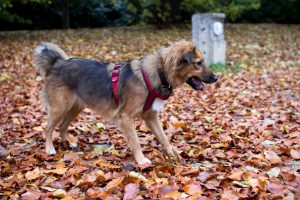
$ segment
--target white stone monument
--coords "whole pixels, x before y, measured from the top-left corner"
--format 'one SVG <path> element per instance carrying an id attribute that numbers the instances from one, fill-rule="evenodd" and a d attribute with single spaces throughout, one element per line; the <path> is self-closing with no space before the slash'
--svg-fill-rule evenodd
<path id="1" fill-rule="evenodd" d="M 201 50 L 204 55 L 206 65 L 216 64 L 218 63 L 225 64 L 226 48 L 226 44 L 224 38 L 224 25 L 225 13 L 206 13 L 204 14 L 194 14 L 192 17 L 192 34 L 193 40 L 197 47 Z"/>

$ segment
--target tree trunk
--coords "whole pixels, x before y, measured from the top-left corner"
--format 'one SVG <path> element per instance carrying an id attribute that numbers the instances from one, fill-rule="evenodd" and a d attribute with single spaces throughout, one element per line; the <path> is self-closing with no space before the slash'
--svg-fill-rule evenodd
<path id="1" fill-rule="evenodd" d="M 69 29 L 70 27 L 70 23 L 69 8 L 69 0 L 62 0 L 62 21 L 63 29 Z"/>
<path id="2" fill-rule="evenodd" d="M 180 21 L 180 6 L 182 2 L 182 0 L 172 0 L 170 1 L 171 11 L 171 21 L 172 25 L 174 23 L 176 23 Z"/>

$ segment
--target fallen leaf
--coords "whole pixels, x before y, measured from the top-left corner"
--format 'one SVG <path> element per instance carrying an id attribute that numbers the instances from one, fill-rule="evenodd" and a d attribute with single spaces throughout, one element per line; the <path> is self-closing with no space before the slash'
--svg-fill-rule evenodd
<path id="1" fill-rule="evenodd" d="M 267 185 L 267 190 L 270 192 L 274 194 L 282 193 L 284 189 L 284 187 L 282 185 L 273 183 L 271 183 Z"/>
<path id="2" fill-rule="evenodd" d="M 264 154 L 267 160 L 269 160 L 271 164 L 277 164 L 282 162 L 281 158 L 273 151 L 269 150 L 268 150 L 264 152 Z"/>
<path id="3" fill-rule="evenodd" d="M 212 122 L 212 118 L 209 116 L 204 116 L 204 120 L 205 118 L 206 122 L 211 123 Z"/>
<path id="4" fill-rule="evenodd" d="M 295 179 L 296 177 L 295 173 L 294 175 L 293 172 L 287 172 L 281 171 L 280 176 L 281 176 L 283 180 L 287 181 L 291 181 Z"/>
<path id="5" fill-rule="evenodd" d="M 116 169 L 120 168 L 120 166 L 108 163 L 102 162 L 98 162 L 96 163 L 100 165 L 100 167 L 107 167 L 112 169 Z"/>
<path id="6" fill-rule="evenodd" d="M 221 199 L 219 200 L 238 200 L 239 198 L 238 194 L 234 191 L 229 189 L 224 189 L 223 193 L 221 195 Z"/>
<path id="7" fill-rule="evenodd" d="M 125 187 L 125 190 L 123 200 L 129 200 L 133 199 L 137 196 L 140 191 L 139 186 L 139 184 L 133 183 L 129 183 L 131 184 L 127 184 Z"/>
<path id="8" fill-rule="evenodd" d="M 86 193 L 89 197 L 97 199 L 97 198 L 101 198 L 102 195 L 101 194 L 100 190 L 98 189 L 89 188 L 86 192 Z"/>
<path id="9" fill-rule="evenodd" d="M 242 180 L 242 176 L 244 173 L 245 172 L 239 169 L 235 169 L 230 173 L 232 174 L 227 177 L 233 180 Z"/>
<path id="10" fill-rule="evenodd" d="M 140 126 L 139 129 L 141 131 L 146 132 L 150 131 L 150 130 L 147 125 L 143 122 Z"/>
<path id="11" fill-rule="evenodd" d="M 66 197 L 66 191 L 62 189 L 57 189 L 57 190 L 53 192 L 53 196 L 57 198 L 62 198 Z"/>
<path id="12" fill-rule="evenodd" d="M 21 124 L 18 118 L 14 118 L 12 119 L 14 124 L 20 125 Z"/>
<path id="13" fill-rule="evenodd" d="M 270 176 L 277 177 L 278 177 L 280 173 L 281 169 L 280 171 L 280 168 L 276 167 L 271 169 L 266 173 Z"/>
<path id="14" fill-rule="evenodd" d="M 294 150 L 296 149 L 292 149 L 291 148 L 290 153 L 293 158 L 298 160 L 299 158 L 300 160 L 300 151 Z"/>
<path id="15" fill-rule="evenodd" d="M 233 181 L 232 184 L 235 185 L 245 188 L 249 186 L 243 181 Z"/>
<path id="16" fill-rule="evenodd" d="M 213 172 L 204 171 L 200 173 L 198 177 L 198 178 L 201 182 L 205 182 L 209 179 L 213 178 L 213 177 L 217 176 L 217 174 Z"/>
<path id="17" fill-rule="evenodd" d="M 112 180 L 106 185 L 105 190 L 108 191 L 106 190 L 111 190 L 119 186 L 119 184 L 121 184 L 124 178 L 124 176 L 122 176 L 120 177 Z"/>
<path id="18" fill-rule="evenodd" d="M 76 166 L 74 167 L 69 169 L 68 172 L 69 174 L 73 175 L 74 174 L 78 174 L 83 172 L 89 169 L 89 168 L 82 166 Z"/>
<path id="19" fill-rule="evenodd" d="M 198 197 L 202 195 L 203 193 L 203 191 L 201 185 L 198 183 L 193 181 L 183 187 L 183 190 L 188 194 L 194 197 Z"/>
<path id="20" fill-rule="evenodd" d="M 143 180 L 145 182 L 149 180 L 144 176 L 137 172 L 131 171 L 129 174 L 129 176 Z"/>
<path id="21" fill-rule="evenodd" d="M 47 191 L 52 192 L 56 191 L 58 189 L 44 186 L 41 186 L 39 187 Z"/>
<path id="22" fill-rule="evenodd" d="M 41 172 L 39 168 L 37 166 L 34 170 L 26 172 L 25 177 L 26 179 L 30 181 L 31 180 L 33 180 L 37 178 L 41 175 Z"/>
<path id="23" fill-rule="evenodd" d="M 181 195 L 182 197 L 181 193 L 176 190 L 172 190 L 174 191 L 167 192 L 165 196 L 165 198 L 166 198 L 175 199 L 173 200 L 181 199 Z"/>
<path id="24" fill-rule="evenodd" d="M 44 131 L 43 127 L 41 126 L 35 126 L 37 127 L 33 127 L 33 130 L 40 131 Z"/>
<path id="25" fill-rule="evenodd" d="M 42 171 L 42 172 L 47 174 L 50 173 L 61 175 L 64 175 L 68 169 L 69 168 L 59 168 L 59 169 L 45 170 Z"/>
<path id="26" fill-rule="evenodd" d="M 35 191 L 27 191 L 27 192 L 22 194 L 21 197 L 22 200 L 38 200 L 40 197 L 41 196 L 40 193 L 39 193 Z"/>

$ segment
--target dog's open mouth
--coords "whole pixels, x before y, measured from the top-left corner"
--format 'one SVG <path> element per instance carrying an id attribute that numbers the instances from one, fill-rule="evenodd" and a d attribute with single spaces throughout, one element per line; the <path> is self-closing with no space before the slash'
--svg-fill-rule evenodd
<path id="1" fill-rule="evenodd" d="M 201 81 L 197 76 L 194 76 L 190 77 L 187 81 L 187 82 L 193 89 L 198 91 L 202 91 L 204 87 L 204 85 Z"/>

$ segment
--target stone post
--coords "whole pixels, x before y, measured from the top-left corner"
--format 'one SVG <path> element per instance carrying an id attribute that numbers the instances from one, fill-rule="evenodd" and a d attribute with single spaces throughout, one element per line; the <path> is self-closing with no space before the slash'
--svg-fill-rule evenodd
<path id="1" fill-rule="evenodd" d="M 226 48 L 226 44 L 224 38 L 224 30 L 223 26 L 225 17 L 225 13 L 207 13 L 203 14 L 194 14 L 192 17 L 192 33 L 193 41 L 200 50 L 204 55 L 206 65 L 216 64 L 218 63 L 225 64 Z"/>

